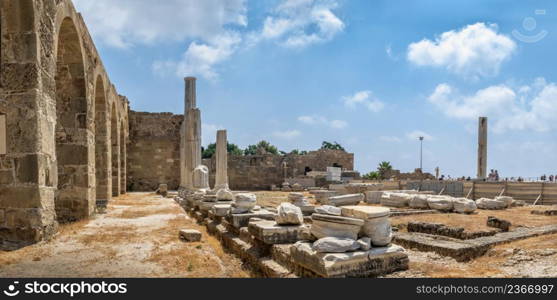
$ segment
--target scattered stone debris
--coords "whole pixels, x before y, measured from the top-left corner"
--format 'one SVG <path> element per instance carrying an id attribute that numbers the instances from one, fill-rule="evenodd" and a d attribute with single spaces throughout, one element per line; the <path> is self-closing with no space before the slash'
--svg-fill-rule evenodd
<path id="1" fill-rule="evenodd" d="M 300 208 L 292 204 L 288 203 L 282 203 L 278 208 L 278 213 L 276 219 L 277 225 L 298 225 L 303 224 L 303 216 L 302 212 Z"/>
<path id="2" fill-rule="evenodd" d="M 167 197 L 168 193 L 168 185 L 166 184 L 160 184 L 158 190 L 157 189 L 157 194 L 159 194 L 163 197 Z"/>
<path id="3" fill-rule="evenodd" d="M 360 244 L 355 240 L 347 238 L 327 237 L 320 239 L 313 243 L 312 249 L 318 253 L 339 253 L 352 252 L 360 249 Z"/>
<path id="4" fill-rule="evenodd" d="M 201 239 L 202 235 L 200 231 L 196 230 L 188 229 L 183 229 L 182 231 L 181 229 L 179 234 L 182 239 L 188 242 L 197 242 L 201 241 Z"/>
<path id="5" fill-rule="evenodd" d="M 557 209 L 553 210 L 535 210 L 531 211 L 531 214 L 538 215 L 553 216 L 557 216 Z"/>
<path id="6" fill-rule="evenodd" d="M 501 219 L 491 216 L 489 216 L 487 222 L 487 226 L 500 229 L 505 232 L 508 232 L 511 226 L 511 222 Z"/>
<path id="7" fill-rule="evenodd" d="M 362 194 L 347 194 L 349 195 L 333 196 L 328 198 L 325 203 L 321 202 L 324 204 L 340 207 L 341 206 L 357 205 L 364 200 L 365 196 Z"/>
<path id="8" fill-rule="evenodd" d="M 321 206 L 319 206 L 315 208 L 315 213 L 319 214 L 332 215 L 337 216 L 341 216 L 341 208 L 333 206 L 325 205 Z"/>

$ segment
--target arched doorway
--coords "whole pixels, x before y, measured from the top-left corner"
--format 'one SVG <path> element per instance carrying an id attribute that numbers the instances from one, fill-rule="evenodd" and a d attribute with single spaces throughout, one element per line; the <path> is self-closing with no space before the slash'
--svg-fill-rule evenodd
<path id="1" fill-rule="evenodd" d="M 109 155 L 110 136 L 108 130 L 108 125 L 110 121 L 108 111 L 108 105 L 105 93 L 104 83 L 101 77 L 99 75 L 96 81 L 95 96 L 95 167 L 96 189 L 96 206 L 102 208 L 106 206 L 112 194 L 111 187 L 110 169 L 111 167 Z"/>
<path id="2" fill-rule="evenodd" d="M 115 104 L 113 103 L 111 111 L 111 141 L 112 151 L 111 149 L 112 156 L 111 161 L 112 159 L 112 196 L 120 196 L 120 140 L 118 125 L 118 118 Z"/>
<path id="3" fill-rule="evenodd" d="M 55 197 L 55 208 L 59 222 L 68 222 L 80 219 L 89 215 L 89 174 L 88 157 L 89 151 L 88 147 L 87 108 L 86 87 L 84 65 L 79 37 L 75 25 L 69 17 L 62 21 L 58 36 L 56 81 L 56 124 L 55 133 L 56 155 L 58 170 L 58 187 Z"/>

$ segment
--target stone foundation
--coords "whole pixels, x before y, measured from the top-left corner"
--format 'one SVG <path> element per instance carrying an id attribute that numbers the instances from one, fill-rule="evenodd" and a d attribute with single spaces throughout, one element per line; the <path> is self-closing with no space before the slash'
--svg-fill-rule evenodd
<path id="1" fill-rule="evenodd" d="M 317 254 L 310 250 L 299 250 L 294 246 L 296 242 L 310 238 L 308 225 L 292 226 L 279 226 L 272 220 L 263 220 L 262 216 L 269 219 L 274 218 L 274 213 L 262 211 L 238 215 L 229 215 L 225 217 L 216 217 L 211 211 L 206 217 L 198 210 L 188 205 L 188 201 L 177 198 L 177 202 L 183 207 L 190 216 L 194 216 L 200 224 L 205 224 L 208 232 L 218 238 L 224 247 L 243 260 L 253 271 L 256 276 L 279 278 L 314 277 L 374 277 L 408 269 L 408 257 L 400 246 L 392 245 L 382 248 L 374 248 L 369 251 L 360 251 L 351 253 L 335 254 Z M 302 245 L 310 245 L 308 242 Z M 330 263 L 331 258 L 335 261 Z"/>

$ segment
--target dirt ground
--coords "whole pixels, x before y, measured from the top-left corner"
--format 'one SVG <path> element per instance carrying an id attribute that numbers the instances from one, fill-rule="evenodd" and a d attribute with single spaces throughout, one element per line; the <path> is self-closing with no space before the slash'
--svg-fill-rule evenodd
<path id="1" fill-rule="evenodd" d="M 0 252 L 0 277 L 109 277 L 132 277 L 136 278 L 151 277 L 250 277 L 249 271 L 243 267 L 242 262 L 231 254 L 225 252 L 218 241 L 207 233 L 205 227 L 195 224 L 172 199 L 145 193 L 132 193 L 117 198 L 111 202 L 106 214 L 96 215 L 90 219 L 67 225 L 62 225 L 59 232 L 52 240 L 44 242 L 12 252 Z M 188 228 L 200 230 L 204 235 L 200 243 L 187 243 L 180 241 L 178 236 L 179 230 Z"/>
<path id="2" fill-rule="evenodd" d="M 517 278 L 528 277 L 539 278 L 543 277 L 550 278 L 557 278 L 557 234 L 553 234 L 514 242 L 494 247 L 486 255 L 472 261 L 464 263 L 455 261 L 453 258 L 441 256 L 433 252 L 421 252 L 407 249 L 410 261 L 410 270 L 385 276 L 393 278 L 420 278 L 424 277 L 443 278 L 485 278 L 489 277 L 504 278 Z"/>
<path id="3" fill-rule="evenodd" d="M 263 191 L 258 192 L 254 192 L 255 195 L 256 193 L 258 205 L 265 207 L 275 207 L 279 206 L 283 202 L 288 202 L 288 198 L 289 192 L 283 192 Z M 316 204 L 314 197 L 308 192 L 302 193 L 307 197 L 309 202 L 313 204 Z"/>
<path id="4" fill-rule="evenodd" d="M 530 214 L 534 207 L 529 206 L 525 207 L 519 207 L 503 210 L 477 210 L 476 213 L 468 215 L 464 214 L 445 213 L 433 214 L 414 215 L 395 217 L 391 218 L 392 225 L 404 224 L 413 221 L 417 221 L 433 223 L 441 223 L 448 226 L 462 227 L 469 231 L 482 231 L 491 229 L 486 224 L 489 216 L 493 216 L 502 219 L 510 221 L 512 225 L 511 230 L 519 226 L 526 227 L 536 227 L 546 225 L 557 224 L 557 217 L 553 216 L 536 215 Z M 554 207 L 546 206 L 535 206 L 536 210 L 554 209 Z"/>

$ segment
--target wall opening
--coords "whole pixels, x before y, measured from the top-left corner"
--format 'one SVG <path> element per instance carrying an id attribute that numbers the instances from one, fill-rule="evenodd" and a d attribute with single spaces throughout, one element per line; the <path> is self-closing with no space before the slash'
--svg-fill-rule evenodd
<path id="1" fill-rule="evenodd" d="M 55 135 L 58 170 L 58 188 L 55 198 L 55 208 L 59 222 L 75 221 L 88 215 L 88 196 L 89 180 L 87 128 L 87 111 L 86 88 L 83 59 L 79 37 L 75 25 L 69 17 L 62 22 L 58 37 L 56 84 L 56 130 Z"/>
<path id="2" fill-rule="evenodd" d="M 96 203 L 97 207 L 106 207 L 108 201 L 109 201 L 112 194 L 111 187 L 110 168 L 111 168 L 109 156 L 109 139 L 108 124 L 109 120 L 107 99 L 106 98 L 104 84 L 102 78 L 99 76 L 96 81 L 95 96 L 95 168 L 96 190 Z"/>

